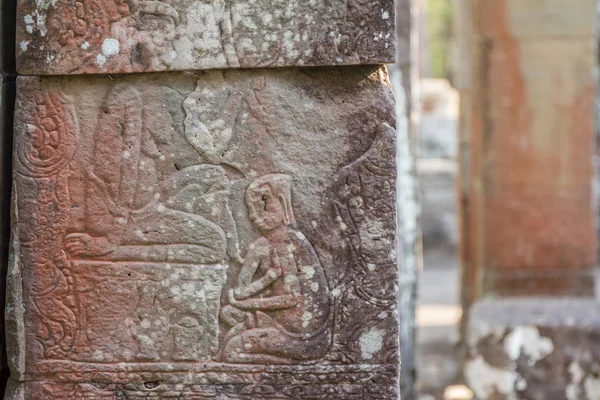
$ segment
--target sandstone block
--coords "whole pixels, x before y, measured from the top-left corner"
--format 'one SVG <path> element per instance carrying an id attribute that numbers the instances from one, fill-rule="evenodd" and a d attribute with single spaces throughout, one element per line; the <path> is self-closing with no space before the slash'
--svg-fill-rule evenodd
<path id="1" fill-rule="evenodd" d="M 470 387 L 474 390 L 477 399 L 484 400 L 518 399 L 529 400 L 596 400 L 600 397 L 599 386 L 600 358 L 597 350 L 600 345 L 600 304 L 592 300 L 579 300 L 564 298 L 515 298 L 499 300 L 485 300 L 475 304 L 471 311 L 468 332 L 469 355 L 465 365 L 464 374 Z"/>
<path id="2" fill-rule="evenodd" d="M 395 17 L 393 0 L 332 0 L 328 1 L 268 0 L 239 1 L 173 0 L 164 1 L 144 0 L 95 0 L 57 1 L 20 0 L 18 6 L 17 47 L 18 70 L 22 74 L 44 75 L 49 74 L 116 73 L 205 69 L 371 64 L 395 62 Z"/>
<path id="3" fill-rule="evenodd" d="M 483 5 L 480 9 L 482 20 L 482 34 L 493 37 L 508 33 L 516 38 L 529 40 L 543 38 L 565 38 L 590 37 L 595 36 L 596 2 L 587 0 L 571 0 L 568 4 L 568 11 L 565 7 L 566 3 L 562 0 L 484 0 Z"/>
<path id="4" fill-rule="evenodd" d="M 376 66 L 339 69 L 238 70 L 103 77 L 19 77 L 15 124 L 12 250 L 9 278 L 8 333 L 12 379 L 8 399 L 64 400 L 77 398 L 294 399 L 397 399 L 398 349 L 394 102 L 385 69 Z"/>

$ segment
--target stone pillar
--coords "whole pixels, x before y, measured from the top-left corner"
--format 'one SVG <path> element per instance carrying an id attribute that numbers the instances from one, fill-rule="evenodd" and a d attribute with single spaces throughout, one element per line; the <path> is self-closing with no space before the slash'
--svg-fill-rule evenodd
<path id="1" fill-rule="evenodd" d="M 13 24 L 1 23 L 0 28 L 0 261 L 0 333 L 0 383 L 0 393 L 4 393 L 10 373 L 7 360 L 5 331 L 6 279 L 8 263 L 10 230 L 10 191 L 12 171 L 12 130 L 15 89 L 15 63 L 14 54 L 15 47 L 14 28 Z M 4 21 L 10 21 L 15 19 L 15 2 L 3 2 L 0 6 L 0 15 Z"/>
<path id="2" fill-rule="evenodd" d="M 14 400 L 156 398 L 399 399 L 398 251 L 396 185 L 396 108 L 385 64 L 395 61 L 395 13 L 393 0 L 362 3 L 266 1 L 244 2 L 213 1 L 79 0 L 72 2 L 35 2 L 19 0 L 17 22 L 17 89 L 15 123 L 11 258 L 8 288 L 8 336 L 12 377 L 5 399 Z"/>
<path id="3" fill-rule="evenodd" d="M 562 1 L 543 0 L 530 2 L 481 0 L 472 3 L 473 31 L 471 40 L 472 52 L 469 75 L 472 99 L 466 99 L 470 109 L 466 110 L 469 135 L 469 163 L 464 184 L 466 188 L 463 243 L 466 265 L 470 272 L 468 284 L 472 300 L 487 294 L 507 295 L 570 295 L 589 296 L 594 294 L 593 270 L 596 264 L 595 208 L 592 193 L 594 141 L 593 107 L 595 88 L 594 76 L 595 60 L 595 6 L 593 1 L 581 0 L 566 10 Z"/>
<path id="4" fill-rule="evenodd" d="M 416 158 L 418 142 L 416 128 L 412 114 L 412 99 L 415 92 L 412 83 L 417 81 L 418 68 L 415 29 L 416 3 L 406 0 L 396 0 L 396 15 L 398 38 L 398 62 L 389 68 L 391 81 L 395 92 L 397 119 L 396 123 L 397 139 L 397 156 L 400 161 L 397 167 L 398 177 L 398 205 L 397 214 L 401 260 L 399 264 L 399 284 L 400 288 L 399 301 L 401 363 L 400 380 L 400 389 L 403 400 L 417 400 L 419 396 L 415 378 L 417 373 L 416 358 L 416 328 L 417 278 L 422 258 L 419 225 L 419 211 L 416 180 Z"/>
<path id="5" fill-rule="evenodd" d="M 573 310 L 578 307 L 588 310 L 590 316 L 597 315 L 594 297 L 597 254 L 596 213 L 592 190 L 593 181 L 595 66 L 595 1 L 585 0 L 568 3 L 556 0 L 474 0 L 462 2 L 466 25 L 462 41 L 469 54 L 459 80 L 464 101 L 462 107 L 462 223 L 463 303 L 465 307 L 465 338 L 469 350 L 464 375 L 480 399 L 590 399 L 598 397 L 582 389 L 597 360 L 579 341 L 597 327 L 596 322 L 583 323 Z M 560 300 L 562 296 L 588 298 L 579 302 Z"/>

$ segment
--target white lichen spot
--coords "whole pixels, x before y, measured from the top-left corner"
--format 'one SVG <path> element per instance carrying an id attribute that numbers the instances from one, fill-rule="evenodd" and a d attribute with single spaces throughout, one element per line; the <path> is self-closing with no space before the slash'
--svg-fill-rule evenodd
<path id="1" fill-rule="evenodd" d="M 33 32 L 33 26 L 31 25 L 26 25 L 25 28 L 27 32 L 27 33 L 32 34 Z"/>
<path id="2" fill-rule="evenodd" d="M 305 240 L 306 238 L 304 234 L 302 232 L 298 231 L 296 233 L 296 237 L 300 240 Z"/>
<path id="3" fill-rule="evenodd" d="M 87 42 L 84 42 L 81 46 L 82 49 L 86 50 L 88 49 L 90 45 L 89 41 L 85 41 Z"/>
<path id="4" fill-rule="evenodd" d="M 566 388 L 566 392 L 567 400 L 577 400 L 581 398 L 581 383 L 585 376 L 585 372 L 577 362 L 574 361 L 569 365 L 568 370 L 571 376 L 571 380 Z"/>
<path id="5" fill-rule="evenodd" d="M 120 44 L 118 40 L 117 39 L 109 38 L 105 38 L 102 44 L 102 52 L 104 56 L 108 58 L 118 54 L 120 50 Z"/>
<path id="6" fill-rule="evenodd" d="M 166 209 L 166 208 L 163 204 L 159 204 L 157 207 L 157 212 L 161 213 L 165 211 Z"/>
<path id="7" fill-rule="evenodd" d="M 96 63 L 99 67 L 103 67 L 107 60 L 105 56 L 101 54 L 98 54 L 96 57 Z"/>
<path id="8" fill-rule="evenodd" d="M 368 263 L 367 266 L 368 270 L 371 272 L 373 272 L 375 269 L 376 265 L 372 263 Z"/>
<path id="9" fill-rule="evenodd" d="M 284 276 L 284 284 L 290 285 L 295 283 L 298 282 L 298 278 L 293 274 L 289 274 Z M 277 275 L 276 274 L 273 270 L 269 270 L 269 271 L 267 274 L 273 278 L 276 278 Z"/>
<path id="10" fill-rule="evenodd" d="M 507 336 L 504 342 L 504 348 L 511 360 L 517 360 L 521 354 L 525 355 L 533 365 L 538 361 L 544 358 L 554 351 L 554 346 L 551 340 L 548 338 L 540 336 L 538 328 L 534 326 L 519 326 L 514 328 L 512 332 Z"/>
<path id="11" fill-rule="evenodd" d="M 315 293 L 317 293 L 319 289 L 319 284 L 317 282 L 313 282 L 312 284 L 311 282 L 311 290 Z"/>
<path id="12" fill-rule="evenodd" d="M 382 19 L 384 20 L 388 20 L 390 17 L 389 13 L 387 12 L 389 11 L 383 11 L 382 14 Z"/>
<path id="13" fill-rule="evenodd" d="M 464 371 L 465 377 L 470 388 L 474 391 L 476 398 L 485 399 L 489 398 L 492 394 L 496 393 L 507 396 L 507 398 L 515 398 L 512 394 L 516 382 L 519 377 L 517 373 L 494 367 L 486 363 L 482 356 L 478 356 L 476 359 L 470 360 L 466 363 Z"/>
<path id="14" fill-rule="evenodd" d="M 33 24 L 34 22 L 34 21 L 33 17 L 29 14 L 28 14 L 24 16 L 24 22 L 27 24 Z"/>
<path id="15" fill-rule="evenodd" d="M 29 43 L 31 42 L 27 41 L 21 41 L 20 45 L 20 49 L 23 51 L 27 51 Z"/>
<path id="16" fill-rule="evenodd" d="M 302 320 L 302 327 L 304 328 L 308 327 L 309 324 L 313 317 L 313 315 L 311 312 L 305 311 L 302 316 L 301 318 Z"/>
<path id="17" fill-rule="evenodd" d="M 104 359 L 104 355 L 101 350 L 96 350 L 93 354 L 93 359 L 97 361 L 103 361 Z"/>
<path id="18" fill-rule="evenodd" d="M 300 273 L 304 275 L 309 279 L 310 279 L 314 276 L 315 272 L 316 272 L 314 267 L 309 265 L 305 265 L 307 266 L 301 266 L 300 269 Z"/>
<path id="19" fill-rule="evenodd" d="M 525 391 L 527 387 L 527 381 L 521 377 L 519 377 L 519 378 L 516 382 L 515 387 L 517 390 L 518 391 Z"/>
<path id="20" fill-rule="evenodd" d="M 383 347 L 383 339 L 384 333 L 380 329 L 372 328 L 368 331 L 363 333 L 360 337 L 359 342 L 362 358 L 369 360 L 373 358 Z"/>
<path id="21" fill-rule="evenodd" d="M 595 378 L 590 376 L 585 379 L 584 383 L 584 387 L 587 400 L 588 399 L 599 399 L 600 397 L 600 378 Z"/>

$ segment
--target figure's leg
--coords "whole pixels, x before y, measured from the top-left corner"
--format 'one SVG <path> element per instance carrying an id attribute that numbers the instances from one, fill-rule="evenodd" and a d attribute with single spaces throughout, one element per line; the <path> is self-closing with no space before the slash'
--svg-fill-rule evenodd
<path id="1" fill-rule="evenodd" d="M 158 204 L 138 212 L 132 213 L 129 222 L 124 230 L 122 241 L 123 245 L 173 245 L 173 250 L 169 256 L 169 261 L 176 262 L 191 262 L 207 264 L 221 263 L 226 257 L 226 241 L 225 234 L 219 226 L 198 215 L 170 209 Z"/>
<path id="2" fill-rule="evenodd" d="M 229 205 L 230 195 L 230 182 L 222 167 L 213 165 L 194 165 L 181 169 L 170 176 L 170 186 L 172 193 L 168 201 L 170 208 L 200 215 L 222 227 L 227 233 L 227 251 L 230 258 L 241 262 L 237 232 L 237 228 Z"/>
<path id="3" fill-rule="evenodd" d="M 270 329 L 254 329 L 249 331 L 243 332 L 227 341 L 221 352 L 221 361 L 232 363 L 259 364 L 294 364 L 295 360 L 289 358 L 263 353 L 252 353 L 256 348 L 252 349 L 249 338 L 255 331 L 259 331 L 272 345 L 276 345 L 276 341 L 281 340 L 277 337 L 281 334 L 275 328 Z"/>
<path id="4" fill-rule="evenodd" d="M 230 305 L 225 305 L 221 310 L 220 315 L 220 319 L 230 328 L 221 340 L 221 343 L 225 344 L 232 338 L 238 335 L 243 332 L 246 328 L 246 312 L 245 312 Z M 223 346 L 215 358 L 216 360 L 220 360 L 222 352 Z"/>
<path id="5" fill-rule="evenodd" d="M 264 328 L 262 329 L 253 329 L 245 331 L 229 340 L 223 348 L 222 356 L 222 360 L 226 362 L 239 363 L 266 364 L 295 364 L 301 362 L 304 358 L 302 354 L 305 346 L 298 346 L 297 340 L 287 335 L 276 328 Z"/>
<path id="6" fill-rule="evenodd" d="M 225 345 L 222 351 L 222 360 L 226 362 L 239 363 L 270 364 L 295 364 L 306 361 L 318 359 L 324 355 L 329 347 L 329 335 L 325 333 L 306 340 L 290 336 L 274 327 L 269 328 L 247 330 L 229 340 Z"/>
<path id="7" fill-rule="evenodd" d="M 241 310 L 230 305 L 226 305 L 221 309 L 220 316 L 221 320 L 231 327 L 238 325 L 240 323 L 244 322 L 245 318 L 245 312 Z"/>

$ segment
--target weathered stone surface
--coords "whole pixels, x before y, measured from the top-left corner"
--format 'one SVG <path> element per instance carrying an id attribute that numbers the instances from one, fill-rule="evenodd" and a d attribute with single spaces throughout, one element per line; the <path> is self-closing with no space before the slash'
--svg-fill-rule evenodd
<path id="1" fill-rule="evenodd" d="M 20 0 L 17 33 L 18 71 L 23 74 L 123 73 L 130 72 L 225 68 L 375 64 L 395 61 L 394 0 L 333 0 L 329 1 L 267 0 L 240 1 L 172 0 L 165 1 L 143 0 L 91 0 L 57 1 Z"/>
<path id="2" fill-rule="evenodd" d="M 484 400 L 520 399 L 529 400 L 595 400 L 600 398 L 598 373 L 600 369 L 600 358 L 598 350 L 600 346 L 600 303 L 593 300 L 578 300 L 563 298 L 516 298 L 510 299 L 482 301 L 474 305 L 471 312 L 468 336 L 469 356 L 465 366 L 464 374 L 477 399 Z"/>
<path id="3" fill-rule="evenodd" d="M 561 0 L 482 0 L 483 5 L 478 9 L 481 13 L 482 21 L 481 29 L 483 34 L 493 37 L 499 34 L 502 35 L 504 29 L 508 29 L 514 37 L 521 39 L 533 39 L 547 37 L 559 37 L 563 38 L 590 37 L 595 35 L 595 23 L 597 8 L 596 2 L 587 0 L 571 0 L 568 10 L 565 9 L 565 2 Z M 499 24 L 498 14 L 506 15 L 509 25 Z"/>
<path id="4" fill-rule="evenodd" d="M 597 263 L 597 242 L 593 188 L 595 139 L 593 118 L 596 71 L 594 1 L 576 0 L 568 7 L 558 0 L 485 0 L 473 8 L 474 20 L 471 44 L 470 87 L 462 96 L 468 108 L 461 141 L 468 140 L 469 155 L 463 162 L 461 197 L 463 246 L 462 251 L 466 265 L 465 284 L 470 289 L 469 301 L 484 294 L 500 295 L 539 296 L 548 295 L 593 296 L 593 283 L 590 278 Z"/>
<path id="5" fill-rule="evenodd" d="M 8 322 L 13 378 L 9 399 L 135 398 L 236 399 L 397 399 L 398 356 L 394 104 L 385 69 L 374 67 L 336 69 L 219 71 L 106 77 L 19 78 L 14 151 L 13 233 Z"/>

